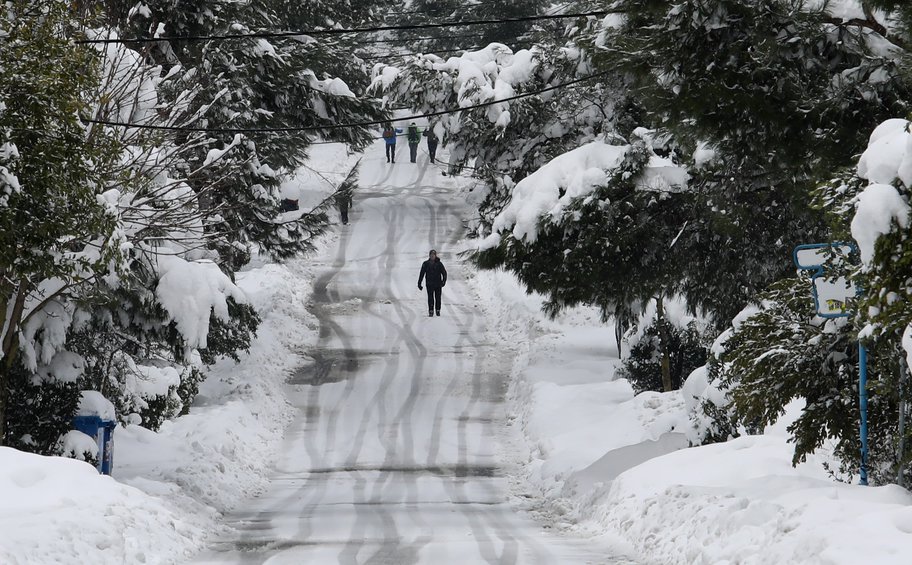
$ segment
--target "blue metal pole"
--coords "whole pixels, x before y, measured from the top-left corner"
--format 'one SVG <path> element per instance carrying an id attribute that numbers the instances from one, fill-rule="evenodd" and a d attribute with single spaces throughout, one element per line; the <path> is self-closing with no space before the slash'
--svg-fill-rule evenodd
<path id="1" fill-rule="evenodd" d="M 860 476 L 860 485 L 867 486 L 868 482 L 867 470 L 868 454 L 867 406 L 867 400 L 868 400 L 866 387 L 867 379 L 867 354 L 865 346 L 859 341 L 859 396 L 860 418 L 861 457 Z"/>

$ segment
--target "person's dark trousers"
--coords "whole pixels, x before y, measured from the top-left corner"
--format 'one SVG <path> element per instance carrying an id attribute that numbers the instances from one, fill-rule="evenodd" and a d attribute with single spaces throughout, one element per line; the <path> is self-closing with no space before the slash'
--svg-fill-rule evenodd
<path id="1" fill-rule="evenodd" d="M 437 144 L 430 144 L 429 142 L 428 147 L 428 151 L 431 163 L 435 163 L 435 159 Z"/>
<path id="2" fill-rule="evenodd" d="M 428 306 L 429 314 L 433 314 L 436 310 L 437 315 L 439 315 L 441 307 L 442 288 L 436 288 L 426 287 L 427 292 L 428 296 Z"/>
<path id="3" fill-rule="evenodd" d="M 386 144 L 386 157 L 388 162 L 395 162 L 395 154 L 396 144 Z"/>
<path id="4" fill-rule="evenodd" d="M 415 163 L 417 158 L 417 154 L 418 144 L 416 143 L 409 143 L 410 155 L 410 159 L 412 163 Z"/>

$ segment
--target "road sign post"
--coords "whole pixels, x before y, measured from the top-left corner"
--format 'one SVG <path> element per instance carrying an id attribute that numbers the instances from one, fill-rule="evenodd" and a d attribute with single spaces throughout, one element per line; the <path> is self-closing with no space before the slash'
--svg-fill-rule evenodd
<path id="1" fill-rule="evenodd" d="M 859 291 L 852 282 L 845 277 L 837 277 L 833 279 L 826 277 L 825 263 L 833 254 L 844 258 L 858 250 L 852 243 L 824 243 L 798 245 L 793 251 L 793 261 L 799 269 L 812 272 L 812 288 L 816 311 L 819 316 L 826 318 L 849 317 L 848 305 L 849 300 L 857 296 Z M 860 421 L 859 431 L 861 444 L 860 485 L 868 485 L 867 467 L 868 458 L 867 399 L 867 350 L 859 340 L 858 348 L 859 366 L 859 399 Z"/>

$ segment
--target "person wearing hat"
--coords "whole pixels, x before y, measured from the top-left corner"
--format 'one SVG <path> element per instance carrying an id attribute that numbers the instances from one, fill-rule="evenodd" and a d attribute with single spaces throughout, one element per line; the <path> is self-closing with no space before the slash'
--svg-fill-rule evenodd
<path id="1" fill-rule="evenodd" d="M 429 316 L 440 315 L 442 291 L 442 287 L 446 285 L 447 273 L 435 250 L 430 250 L 428 260 L 424 261 L 421 267 L 418 282 L 418 287 L 421 291 L 423 279 L 427 288 Z"/>
<path id="2" fill-rule="evenodd" d="M 407 127 L 407 139 L 410 151 L 410 159 L 412 163 L 415 163 L 417 158 L 417 151 L 421 138 L 421 133 L 414 121 Z"/>

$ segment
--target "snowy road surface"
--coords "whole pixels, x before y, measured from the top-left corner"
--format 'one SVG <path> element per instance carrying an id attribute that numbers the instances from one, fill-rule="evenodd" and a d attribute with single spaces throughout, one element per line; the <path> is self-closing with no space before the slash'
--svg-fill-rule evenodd
<path id="1" fill-rule="evenodd" d="M 465 281 L 466 267 L 453 253 L 462 233 L 460 200 L 450 180 L 422 156 L 417 163 L 381 164 L 377 147 L 363 163 L 351 224 L 343 228 L 337 244 L 316 260 L 326 267 L 316 280 L 313 310 L 321 322 L 317 350 L 307 352 L 316 361 L 290 378 L 291 395 L 301 413 L 289 430 L 268 491 L 228 518 L 235 534 L 218 541 L 197 563 L 292 564 L 531 564 L 622 563 L 588 542 L 551 533 L 510 504 L 502 457 L 507 443 L 504 400 L 511 360 L 485 341 L 485 322 Z M 441 317 L 427 318 L 426 294 L 416 289 L 418 271 L 430 248 L 438 249 L 449 272 Z"/>

